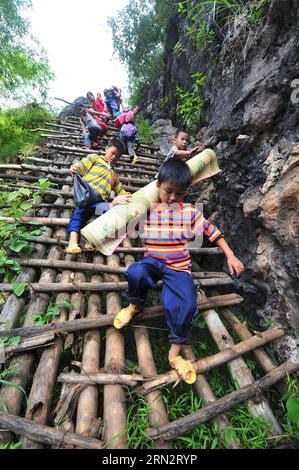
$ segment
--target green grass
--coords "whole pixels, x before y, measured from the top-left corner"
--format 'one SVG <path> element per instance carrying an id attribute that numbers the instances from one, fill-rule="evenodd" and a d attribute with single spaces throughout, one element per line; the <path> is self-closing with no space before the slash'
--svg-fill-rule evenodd
<path id="1" fill-rule="evenodd" d="M 32 104 L 22 107 L 5 111 L 4 110 L 0 111 L 0 162 L 14 162 L 16 155 L 21 154 L 25 156 L 33 155 L 34 151 L 34 146 L 40 142 L 41 138 L 39 132 L 30 132 L 31 129 L 40 127 L 47 120 L 53 119 L 53 114 L 45 108 L 33 102 Z"/>
<path id="2" fill-rule="evenodd" d="M 153 131 L 151 126 L 149 120 L 145 118 L 142 114 L 138 114 L 136 120 L 136 124 L 138 131 L 138 137 L 141 141 L 143 143 L 148 144 L 152 143 L 153 139 Z"/>

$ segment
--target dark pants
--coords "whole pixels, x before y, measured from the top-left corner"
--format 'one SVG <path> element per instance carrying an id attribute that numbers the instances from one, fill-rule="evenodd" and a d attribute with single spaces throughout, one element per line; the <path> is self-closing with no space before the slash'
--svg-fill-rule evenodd
<path id="1" fill-rule="evenodd" d="M 68 232 L 74 231 L 79 232 L 86 224 L 89 219 L 95 214 L 99 216 L 105 212 L 109 210 L 109 203 L 101 201 L 88 206 L 81 208 L 75 208 L 72 217 L 68 226 Z"/>
<path id="2" fill-rule="evenodd" d="M 193 320 L 198 315 L 197 304 L 197 292 L 192 277 L 188 272 L 182 271 L 176 271 L 169 268 L 164 264 L 152 257 L 148 256 L 139 261 L 132 264 L 125 273 L 128 283 L 128 289 L 125 293 L 125 296 L 130 303 L 141 305 L 145 303 L 147 293 L 149 288 L 155 288 L 158 280 L 163 280 L 162 295 L 162 303 L 164 310 L 166 322 L 169 330 L 169 340 L 171 344 L 190 344 L 190 332 Z"/>
<path id="3" fill-rule="evenodd" d="M 132 138 L 124 136 L 121 132 L 119 135 L 119 137 L 123 142 L 124 143 L 126 148 L 126 153 L 131 157 L 132 161 L 133 159 L 136 155 L 136 153 L 134 149 L 134 144 L 136 144 L 138 149 L 140 145 L 140 140 L 136 137 L 132 137 Z"/>

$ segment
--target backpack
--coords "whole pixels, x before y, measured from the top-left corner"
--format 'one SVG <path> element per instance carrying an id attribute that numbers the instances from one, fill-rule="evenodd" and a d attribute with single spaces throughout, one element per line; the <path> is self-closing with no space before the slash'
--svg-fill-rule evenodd
<path id="1" fill-rule="evenodd" d="M 132 138 L 136 136 L 137 132 L 137 130 L 136 126 L 131 123 L 126 123 L 128 124 L 123 124 L 121 128 L 121 135 L 128 138 Z"/>

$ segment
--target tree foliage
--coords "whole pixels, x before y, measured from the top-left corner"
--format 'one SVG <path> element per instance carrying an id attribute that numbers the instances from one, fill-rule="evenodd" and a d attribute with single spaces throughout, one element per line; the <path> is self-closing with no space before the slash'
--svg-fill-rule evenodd
<path id="1" fill-rule="evenodd" d="M 31 87 L 40 92 L 42 97 L 45 97 L 47 83 L 53 76 L 49 68 L 45 51 L 40 47 L 38 43 L 32 36 L 29 31 L 30 24 L 22 15 L 25 9 L 31 8 L 31 0 L 0 0 L 0 23 L 1 27 L 0 44 L 0 92 L 2 96 L 9 96 L 18 89 L 22 88 L 23 93 Z"/>
<path id="2" fill-rule="evenodd" d="M 127 66 L 129 75 L 131 96 L 133 101 L 137 101 L 143 87 L 157 76 L 163 65 L 163 50 L 170 0 L 129 0 L 128 5 L 124 8 L 114 17 L 109 18 L 108 23 L 112 30 L 114 49 L 118 55 L 121 62 Z"/>

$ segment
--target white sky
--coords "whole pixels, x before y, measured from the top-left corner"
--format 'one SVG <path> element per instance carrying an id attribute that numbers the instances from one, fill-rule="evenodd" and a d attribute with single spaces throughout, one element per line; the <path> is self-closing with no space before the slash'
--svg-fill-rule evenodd
<path id="1" fill-rule="evenodd" d="M 127 0 L 32 0 L 33 8 L 28 16 L 31 23 L 31 32 L 47 52 L 50 66 L 56 77 L 50 84 L 49 98 L 59 97 L 71 101 L 80 96 L 85 95 L 87 91 L 92 91 L 95 95 L 98 91 L 102 93 L 105 88 L 115 85 L 121 88 L 126 102 L 127 88 L 127 75 L 125 67 L 119 62 L 117 56 L 113 56 L 112 35 L 107 23 L 108 16 L 113 16 L 129 2 Z M 58 101 L 54 100 L 55 107 L 59 109 L 66 105 Z"/>

